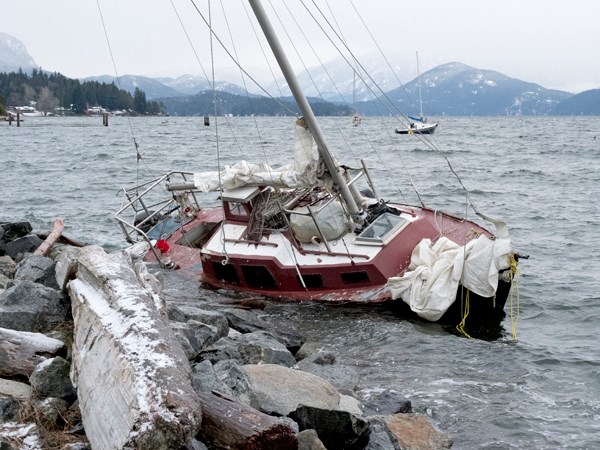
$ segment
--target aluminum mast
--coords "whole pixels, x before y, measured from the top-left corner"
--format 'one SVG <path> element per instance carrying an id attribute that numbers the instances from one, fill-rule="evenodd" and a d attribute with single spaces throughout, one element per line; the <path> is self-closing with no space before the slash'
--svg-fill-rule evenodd
<path id="1" fill-rule="evenodd" d="M 285 53 L 260 1 L 261 0 L 248 0 L 276 59 L 291 90 L 298 106 L 305 119 L 307 125 L 316 142 L 320 154 L 331 175 L 334 182 L 341 189 L 341 195 L 345 202 L 350 213 L 354 219 L 360 221 L 359 217 L 362 212 L 358 206 L 346 182 L 328 149 L 323 133 L 293 71 Z"/>

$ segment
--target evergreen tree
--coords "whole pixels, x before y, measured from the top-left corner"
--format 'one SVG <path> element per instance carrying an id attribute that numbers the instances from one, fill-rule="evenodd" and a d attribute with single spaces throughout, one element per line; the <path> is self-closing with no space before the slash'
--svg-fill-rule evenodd
<path id="1" fill-rule="evenodd" d="M 77 114 L 83 114 L 86 109 L 86 105 L 84 96 L 80 85 L 78 80 L 72 91 L 71 96 L 71 100 L 72 110 Z"/>
<path id="2" fill-rule="evenodd" d="M 136 86 L 133 97 L 133 108 L 134 112 L 141 115 L 146 114 L 147 110 L 147 105 L 145 93 Z"/>

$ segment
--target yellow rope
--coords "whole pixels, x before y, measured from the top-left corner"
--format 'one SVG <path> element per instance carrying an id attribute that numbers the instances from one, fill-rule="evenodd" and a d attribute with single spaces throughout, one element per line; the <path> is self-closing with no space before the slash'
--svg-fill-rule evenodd
<path id="1" fill-rule="evenodd" d="M 511 285 L 510 296 L 510 310 L 511 326 L 512 336 L 515 341 L 517 338 L 517 324 L 519 319 L 520 309 L 520 304 L 518 280 L 518 263 L 514 256 L 515 255 L 511 255 L 510 260 L 511 280 L 511 284 L 514 285 L 514 290 Z M 516 312 L 513 311 L 513 293 L 516 288 Z"/>
<path id="2" fill-rule="evenodd" d="M 469 313 L 469 292 L 470 292 L 467 288 L 465 298 L 465 307 L 463 312 L 463 316 L 461 321 L 456 327 L 457 330 L 465 337 L 472 339 L 472 338 L 466 331 L 464 327 Z"/>

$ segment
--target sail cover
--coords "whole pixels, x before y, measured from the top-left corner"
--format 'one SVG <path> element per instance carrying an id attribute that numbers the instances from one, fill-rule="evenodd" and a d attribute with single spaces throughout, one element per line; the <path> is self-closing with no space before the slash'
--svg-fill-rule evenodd
<path id="1" fill-rule="evenodd" d="M 300 119 L 295 126 L 294 162 L 277 168 L 272 167 L 263 163 L 251 163 L 243 160 L 231 166 L 227 165 L 219 172 L 215 171 L 198 173 L 194 173 L 194 182 L 196 189 L 205 192 L 221 190 L 227 190 L 245 186 L 269 186 L 280 188 L 310 187 L 318 184 L 318 175 L 320 171 L 320 156 L 317 147 L 311 134 L 307 128 L 303 126 L 304 122 Z"/>
<path id="2" fill-rule="evenodd" d="M 443 236 L 432 245 L 431 239 L 423 239 L 415 248 L 411 256 L 411 264 L 403 276 L 390 278 L 387 283 L 394 299 L 401 298 L 413 311 L 426 320 L 435 321 L 441 317 L 455 300 L 459 284 L 484 298 L 494 296 L 498 285 L 499 271 L 509 268 L 512 251 L 508 228 L 504 222 L 494 221 L 499 236 L 493 240 L 484 235 L 470 241 L 462 247 Z"/>

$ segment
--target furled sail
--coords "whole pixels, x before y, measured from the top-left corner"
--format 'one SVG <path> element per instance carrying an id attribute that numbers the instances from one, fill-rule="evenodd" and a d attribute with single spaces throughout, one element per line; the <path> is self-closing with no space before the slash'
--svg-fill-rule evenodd
<path id="1" fill-rule="evenodd" d="M 231 166 L 227 165 L 219 172 L 215 171 L 198 173 L 194 173 L 194 183 L 196 188 L 204 192 L 232 189 L 245 186 L 269 186 L 279 188 L 288 188 L 307 187 L 319 185 L 318 175 L 322 170 L 318 149 L 310 132 L 301 118 L 295 125 L 294 162 L 277 168 L 272 167 L 263 163 L 251 163 L 243 160 Z"/>
<path id="2" fill-rule="evenodd" d="M 499 236 L 493 240 L 484 235 L 470 241 L 462 247 L 443 236 L 432 245 L 431 239 L 424 239 L 413 249 L 410 266 L 403 276 L 389 278 L 388 285 L 393 299 L 401 298 L 413 311 L 426 320 L 435 321 L 441 317 L 455 300 L 459 284 L 483 297 L 491 297 L 496 293 L 499 277 L 499 271 L 509 268 L 512 251 L 508 228 L 503 221 L 494 221 Z"/>

